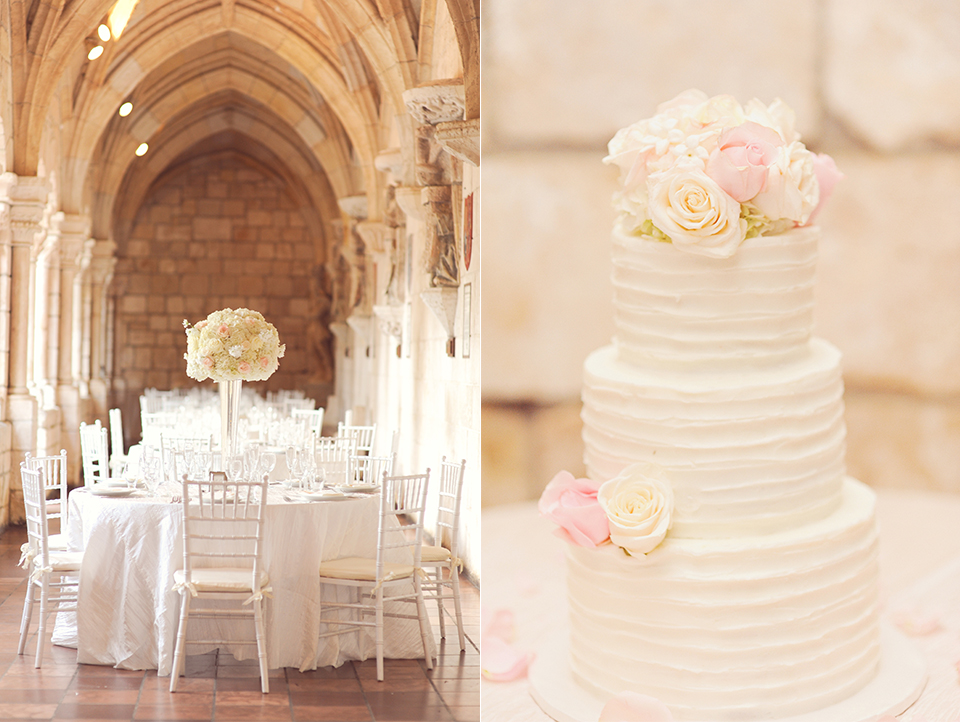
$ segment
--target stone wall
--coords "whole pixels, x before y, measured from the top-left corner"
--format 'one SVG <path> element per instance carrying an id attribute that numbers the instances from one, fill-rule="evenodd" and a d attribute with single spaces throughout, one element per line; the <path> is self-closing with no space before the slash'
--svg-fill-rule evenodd
<path id="1" fill-rule="evenodd" d="M 800 130 L 809 147 L 833 155 L 846 176 L 819 221 L 824 231 L 819 270 L 815 332 L 838 346 L 844 355 L 850 473 L 875 486 L 960 491 L 960 227 L 955 221 L 960 180 L 960 6 L 947 0 L 924 0 L 906 5 L 889 0 L 801 0 L 791 3 L 685 0 L 601 0 L 555 8 L 539 0 L 490 0 L 484 4 L 484 137 L 486 250 L 484 393 L 484 504 L 535 497 L 558 468 L 581 472 L 578 411 L 582 359 L 612 337 L 609 243 L 615 170 L 601 165 L 607 141 L 619 127 L 651 115 L 659 103 L 690 87 L 769 102 L 780 96 L 796 111 Z"/>
<path id="2" fill-rule="evenodd" d="M 309 236 L 302 214 L 282 179 L 230 152 L 212 159 L 208 156 L 184 164 L 154 187 L 139 210 L 129 240 L 118 243 L 114 286 L 116 290 L 116 385 L 124 390 L 122 405 L 126 426 L 139 415 L 136 399 L 144 388 L 170 389 L 197 385 L 185 372 L 183 319 L 195 323 L 223 307 L 247 307 L 261 312 L 276 327 L 287 350 L 279 369 L 268 381 L 255 384 L 258 391 L 304 387 L 308 373 L 305 331 L 309 309 L 310 275 L 315 262 L 314 241 Z"/>

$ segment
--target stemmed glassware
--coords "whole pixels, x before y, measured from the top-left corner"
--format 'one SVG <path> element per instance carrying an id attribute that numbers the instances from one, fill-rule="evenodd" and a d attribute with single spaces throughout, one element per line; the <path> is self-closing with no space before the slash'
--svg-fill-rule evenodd
<path id="1" fill-rule="evenodd" d="M 244 471 L 244 457 L 239 455 L 229 457 L 226 467 L 226 472 L 230 481 L 237 481 L 242 478 Z"/>
<path id="2" fill-rule="evenodd" d="M 143 464 L 144 482 L 149 496 L 155 496 L 160 480 L 161 465 L 160 459 L 155 455 L 149 455 L 144 458 Z"/>
<path id="3" fill-rule="evenodd" d="M 301 450 L 297 447 L 292 445 L 285 448 L 285 458 L 290 479 L 300 479 L 302 471 L 301 458 Z"/>
<path id="4" fill-rule="evenodd" d="M 276 453 L 267 451 L 260 454 L 259 463 L 259 473 L 265 473 L 269 476 L 276 466 L 277 460 Z"/>

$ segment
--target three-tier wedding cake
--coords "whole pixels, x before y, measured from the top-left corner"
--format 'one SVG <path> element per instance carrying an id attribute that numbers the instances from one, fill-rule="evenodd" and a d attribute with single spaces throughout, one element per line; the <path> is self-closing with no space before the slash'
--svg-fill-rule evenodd
<path id="1" fill-rule="evenodd" d="M 559 534 L 568 541 L 569 670 L 574 680 L 602 700 L 627 691 L 656 697 L 679 719 L 741 720 L 786 718 L 830 706 L 858 692 L 877 675 L 881 660 L 875 493 L 844 473 L 845 437 L 840 352 L 811 333 L 819 229 L 810 223 L 840 176 L 831 158 L 809 152 L 798 138 L 790 109 L 778 101 L 769 106 L 689 91 L 659 108 L 657 116 L 617 132 L 606 160 L 621 169 L 613 243 L 615 342 L 592 353 L 585 362 L 582 412 L 587 480 L 559 473 L 541 497 L 540 511 L 560 524 Z"/>

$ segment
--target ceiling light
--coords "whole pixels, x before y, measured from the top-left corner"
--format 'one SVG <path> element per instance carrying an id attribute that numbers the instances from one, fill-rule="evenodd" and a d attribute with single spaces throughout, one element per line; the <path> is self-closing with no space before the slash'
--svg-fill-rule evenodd
<path id="1" fill-rule="evenodd" d="M 103 54 L 104 50 L 103 46 L 97 45 L 90 50 L 87 56 L 89 60 L 94 60 L 98 58 Z"/>
<path id="2" fill-rule="evenodd" d="M 108 42 L 111 38 L 111 33 L 109 28 L 104 24 L 100 24 L 97 30 L 98 35 L 102 42 Z"/>
<path id="3" fill-rule="evenodd" d="M 135 155 L 139 157 L 145 155 L 149 147 L 147 143 L 142 143 L 136 148 Z"/>
<path id="4" fill-rule="evenodd" d="M 128 101 L 121 105 L 118 112 L 121 117 L 127 117 L 131 113 L 133 108 L 133 104 Z"/>
<path id="5" fill-rule="evenodd" d="M 118 0 L 110 11 L 108 17 L 108 24 L 114 38 L 119 39 L 134 9 L 137 4 L 138 0 Z"/>

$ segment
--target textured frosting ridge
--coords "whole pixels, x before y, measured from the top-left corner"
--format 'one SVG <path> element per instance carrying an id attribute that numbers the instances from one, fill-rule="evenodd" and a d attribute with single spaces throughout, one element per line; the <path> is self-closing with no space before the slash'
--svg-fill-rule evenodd
<path id="1" fill-rule="evenodd" d="M 731 258 L 717 259 L 680 252 L 672 244 L 615 230 L 613 237 L 613 259 L 614 315 L 618 356 L 624 362 L 675 367 L 704 364 L 715 369 L 777 363 L 801 353 L 811 334 L 819 228 L 805 226 L 777 236 L 748 238 Z"/>
<path id="2" fill-rule="evenodd" d="M 877 672 L 880 652 L 875 496 L 869 488 L 845 475 L 845 435 L 841 354 L 830 343 L 812 336 L 812 312 L 819 229 L 804 226 L 776 236 L 749 238 L 727 259 L 687 253 L 654 238 L 614 232 L 615 340 L 591 354 L 584 364 L 583 436 L 588 477 L 603 483 L 638 461 L 659 466 L 674 494 L 673 525 L 662 543 L 645 556 L 628 556 L 616 545 L 587 548 L 568 545 L 568 589 L 571 625 L 571 669 L 581 684 L 605 697 L 629 690 L 651 695 L 667 704 L 677 719 L 718 720 L 771 719 L 810 712 L 839 701 L 861 689 Z"/>
<path id="3" fill-rule="evenodd" d="M 824 520 L 795 529 L 768 535 L 720 540 L 667 539 L 646 557 L 629 557 L 613 545 L 592 549 L 568 545 L 568 594 L 571 612 L 571 651 L 573 672 L 583 685 L 609 696 L 629 689 L 656 697 L 669 706 L 678 719 L 746 720 L 789 716 L 834 703 L 855 692 L 875 674 L 879 661 L 877 570 L 877 536 L 874 521 L 874 494 L 869 488 L 849 478 L 844 481 L 841 505 Z"/>

